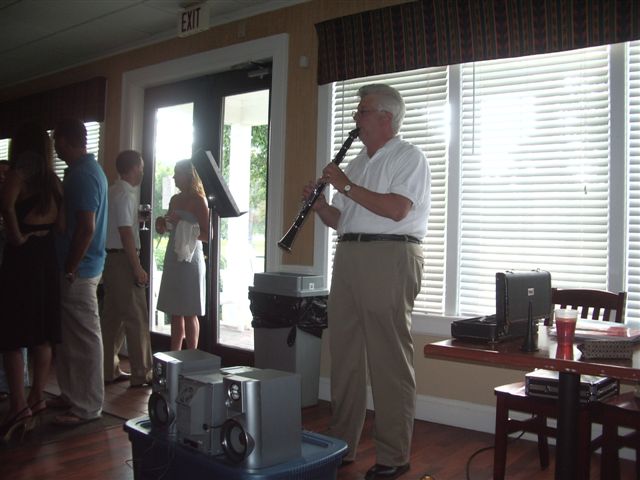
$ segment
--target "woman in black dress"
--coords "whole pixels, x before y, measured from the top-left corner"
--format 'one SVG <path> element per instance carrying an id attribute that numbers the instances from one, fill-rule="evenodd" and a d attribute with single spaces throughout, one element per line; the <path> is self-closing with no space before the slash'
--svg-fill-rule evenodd
<path id="1" fill-rule="evenodd" d="M 10 170 L 0 196 L 0 206 L 8 238 L 0 273 L 0 344 L 10 391 L 10 409 L 0 428 L 0 439 L 6 441 L 15 435 L 22 434 L 33 426 L 35 415 L 47 408 L 43 392 L 51 365 L 52 345 L 60 341 L 59 273 L 57 268 L 53 234 L 61 210 L 62 186 L 53 169 L 52 142 L 46 130 L 35 124 L 28 124 L 21 127 L 11 141 L 9 151 Z M 25 394 L 23 375 L 24 364 L 21 349 L 28 346 L 33 362 L 32 386 L 27 398 Z"/>

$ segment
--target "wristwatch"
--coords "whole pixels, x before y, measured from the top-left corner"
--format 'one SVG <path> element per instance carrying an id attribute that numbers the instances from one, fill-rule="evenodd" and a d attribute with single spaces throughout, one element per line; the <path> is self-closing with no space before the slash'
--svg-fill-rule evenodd
<path id="1" fill-rule="evenodd" d="M 349 195 L 352 188 L 352 185 L 350 184 L 346 184 L 343 190 L 343 192 L 346 196 L 350 196 Z"/>

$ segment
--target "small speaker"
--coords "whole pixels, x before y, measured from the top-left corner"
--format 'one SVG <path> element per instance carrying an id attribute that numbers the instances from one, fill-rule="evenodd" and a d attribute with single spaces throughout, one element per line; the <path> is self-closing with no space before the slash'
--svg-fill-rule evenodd
<path id="1" fill-rule="evenodd" d="M 160 352 L 153 355 L 153 370 L 152 391 L 148 403 L 148 411 L 153 431 L 158 431 L 172 435 L 176 433 L 176 406 L 175 401 L 179 391 L 179 376 L 182 374 L 200 372 L 214 372 L 220 369 L 221 361 L 220 357 L 198 350 L 180 350 L 182 351 Z"/>
<path id="2" fill-rule="evenodd" d="M 216 373 L 180 375 L 179 384 L 179 393 L 176 399 L 177 415 L 177 440 L 179 444 L 189 447 L 205 454 L 214 456 L 223 453 L 221 442 L 221 429 L 227 418 L 226 398 L 223 382 L 223 378 L 228 375 L 237 375 L 254 371 L 254 367 L 239 366 L 222 368 Z"/>
<path id="3" fill-rule="evenodd" d="M 302 436 L 300 394 L 300 376 L 296 374 L 268 369 L 234 375 L 224 376 L 223 381 L 227 410 L 227 419 L 222 426 L 221 435 L 221 444 L 225 457 L 231 462 L 247 468 L 262 468 L 293 460 L 301 456 L 301 440 Z"/>

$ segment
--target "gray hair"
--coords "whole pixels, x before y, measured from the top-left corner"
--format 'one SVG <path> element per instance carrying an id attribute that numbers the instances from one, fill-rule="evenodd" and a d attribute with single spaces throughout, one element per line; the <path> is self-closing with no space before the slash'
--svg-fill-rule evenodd
<path id="1" fill-rule="evenodd" d="M 358 95 L 362 100 L 365 96 L 374 95 L 378 98 L 378 108 L 382 111 L 388 112 L 392 114 L 392 127 L 394 134 L 397 134 L 402 124 L 405 113 L 405 104 L 403 99 L 397 89 L 385 84 L 369 84 L 358 89 Z"/>

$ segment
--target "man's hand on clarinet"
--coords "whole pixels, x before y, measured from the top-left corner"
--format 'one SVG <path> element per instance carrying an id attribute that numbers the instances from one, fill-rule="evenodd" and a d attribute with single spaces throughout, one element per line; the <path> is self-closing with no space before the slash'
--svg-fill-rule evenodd
<path id="1" fill-rule="evenodd" d="M 329 163 L 324 167 L 323 172 L 322 170 L 323 175 L 320 180 L 322 183 L 326 183 L 332 185 L 337 191 L 342 192 L 344 188 L 349 182 L 348 178 L 340 167 L 334 163 Z"/>
<path id="2" fill-rule="evenodd" d="M 310 181 L 307 185 L 304 186 L 302 194 L 302 201 L 303 203 L 307 201 L 312 197 L 317 186 L 322 180 L 320 178 L 317 184 Z M 326 198 L 324 194 L 320 194 L 316 200 L 310 208 L 314 211 L 318 211 L 327 205 Z"/>

